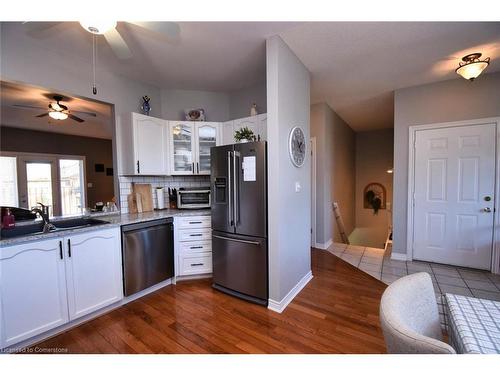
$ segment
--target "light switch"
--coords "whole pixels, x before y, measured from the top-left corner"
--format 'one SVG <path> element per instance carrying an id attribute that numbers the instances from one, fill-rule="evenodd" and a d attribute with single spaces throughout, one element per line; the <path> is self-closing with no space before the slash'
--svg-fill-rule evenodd
<path id="1" fill-rule="evenodd" d="M 87 187 L 90 188 L 94 187 L 93 186 L 93 183 L 89 182 L 88 184 L 87 182 Z"/>
<path id="2" fill-rule="evenodd" d="M 295 184 L 295 192 L 297 192 L 297 193 L 301 191 L 301 186 L 300 182 L 296 181 Z"/>

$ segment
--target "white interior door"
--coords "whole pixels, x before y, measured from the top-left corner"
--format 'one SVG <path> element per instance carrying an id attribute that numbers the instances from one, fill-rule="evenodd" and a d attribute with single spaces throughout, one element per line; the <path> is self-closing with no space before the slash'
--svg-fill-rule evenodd
<path id="1" fill-rule="evenodd" d="M 415 137 L 414 213 L 413 259 L 483 269 L 490 269 L 494 225 L 495 157 L 496 124 L 484 124 L 425 130 L 417 130 Z"/>

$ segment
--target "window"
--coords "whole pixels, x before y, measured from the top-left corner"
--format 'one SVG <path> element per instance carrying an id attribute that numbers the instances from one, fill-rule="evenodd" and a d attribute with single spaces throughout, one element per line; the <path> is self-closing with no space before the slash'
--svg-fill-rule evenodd
<path id="1" fill-rule="evenodd" d="M 52 172 L 52 164 L 49 162 L 26 162 L 26 180 L 27 186 L 28 208 L 36 207 L 38 202 L 42 202 L 43 204 L 53 208 Z"/>
<path id="2" fill-rule="evenodd" d="M 3 152 L 0 158 L 0 194 L 0 205 L 5 206 L 11 206 L 32 209 L 39 202 L 49 207 L 49 215 L 54 216 L 80 214 L 86 206 L 85 157 L 76 155 L 66 156 L 52 154 Z"/>
<path id="3" fill-rule="evenodd" d="M 84 182 L 83 175 L 83 160 L 64 159 L 60 159 L 59 162 L 60 187 L 62 215 L 79 214 L 82 210 L 84 199 L 84 191 L 83 186 Z"/>
<path id="4" fill-rule="evenodd" d="M 0 206 L 6 206 L 17 207 L 18 205 L 17 171 L 17 161 L 16 157 L 0 156 Z"/>

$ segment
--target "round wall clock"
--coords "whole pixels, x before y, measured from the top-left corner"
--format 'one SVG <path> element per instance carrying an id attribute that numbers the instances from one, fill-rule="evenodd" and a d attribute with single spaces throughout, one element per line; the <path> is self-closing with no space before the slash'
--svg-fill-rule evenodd
<path id="1" fill-rule="evenodd" d="M 292 128 L 290 132 L 289 141 L 289 154 L 292 162 L 296 167 L 300 167 L 304 164 L 305 160 L 306 150 L 306 143 L 305 136 L 303 131 L 300 127 L 296 126 L 296 127 Z"/>

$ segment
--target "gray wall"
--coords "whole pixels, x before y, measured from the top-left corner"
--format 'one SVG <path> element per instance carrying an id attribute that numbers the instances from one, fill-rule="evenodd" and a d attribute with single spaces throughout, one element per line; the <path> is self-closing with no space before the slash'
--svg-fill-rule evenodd
<path id="1" fill-rule="evenodd" d="M 394 168 L 394 186 L 393 221 L 394 225 L 393 252 L 406 254 L 407 228 L 408 142 L 409 132 L 409 126 L 416 125 L 500 116 L 500 73 L 483 74 L 475 82 L 470 82 L 458 77 L 452 80 L 426 85 L 396 90 L 395 95 L 394 150 L 395 159 Z"/>
<path id="2" fill-rule="evenodd" d="M 348 236 L 354 228 L 355 218 L 354 191 L 355 181 L 355 133 L 326 103 L 320 103 L 311 106 L 311 137 L 316 137 L 316 169 L 316 244 L 326 245 L 331 240 L 341 242 L 340 234 L 333 215 L 332 202 L 338 201 Z"/>
<path id="3" fill-rule="evenodd" d="M 384 129 L 374 131 L 360 132 L 356 133 L 356 200 L 355 214 L 356 218 L 355 230 L 349 237 L 351 244 L 382 248 L 386 239 L 390 222 L 389 208 L 392 201 L 392 174 L 387 173 L 387 170 L 393 166 L 393 150 L 394 144 L 393 129 Z M 364 198 L 363 193 L 366 185 L 375 182 L 382 184 L 386 189 L 386 197 L 388 205 L 387 209 L 380 209 L 378 214 L 374 214 L 373 209 L 369 208 L 364 208 Z"/>
<path id="4" fill-rule="evenodd" d="M 185 90 L 161 89 L 161 117 L 168 120 L 185 120 L 184 113 L 185 109 L 195 109 L 200 108 L 205 109 L 206 121 L 218 121 L 222 122 L 230 120 L 229 107 L 229 97 L 227 93 L 223 92 L 217 92 L 194 90 Z"/>
<path id="5" fill-rule="evenodd" d="M 284 298 L 311 269 L 310 252 L 310 157 L 306 158 L 305 164 L 300 168 L 293 166 L 288 154 L 288 136 L 292 127 L 299 125 L 303 128 L 307 141 L 310 134 L 310 81 L 309 72 L 278 35 L 266 40 L 267 78 L 268 140 L 268 168 L 269 266 L 269 285 L 270 299 L 279 302 Z M 298 181 L 303 189 L 297 193 L 294 186 Z"/>
<path id="6" fill-rule="evenodd" d="M 257 104 L 257 109 L 258 113 L 267 113 L 266 83 L 264 82 L 245 89 L 229 92 L 229 101 L 230 119 L 236 119 L 250 116 L 250 109 L 253 103 Z"/>

